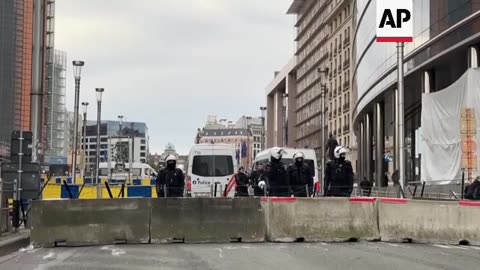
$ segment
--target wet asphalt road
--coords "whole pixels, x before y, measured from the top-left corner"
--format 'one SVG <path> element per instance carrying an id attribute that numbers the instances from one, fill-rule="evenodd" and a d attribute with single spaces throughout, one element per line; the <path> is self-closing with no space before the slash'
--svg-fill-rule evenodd
<path id="1" fill-rule="evenodd" d="M 314 269 L 318 270 L 327 269 L 383 270 L 428 269 L 447 269 L 451 270 L 480 269 L 480 247 L 462 246 L 399 244 L 362 242 L 358 243 L 300 243 L 284 244 L 276 243 L 254 244 L 202 244 L 190 245 L 182 244 L 160 245 L 123 245 L 111 246 L 41 249 L 26 249 L 0 258 L 0 270 L 51 270 L 70 269 L 74 270 L 87 269 L 136 269 L 140 270 L 161 269 L 229 269 L 236 270 L 273 269 L 277 270 L 284 269 Z"/>

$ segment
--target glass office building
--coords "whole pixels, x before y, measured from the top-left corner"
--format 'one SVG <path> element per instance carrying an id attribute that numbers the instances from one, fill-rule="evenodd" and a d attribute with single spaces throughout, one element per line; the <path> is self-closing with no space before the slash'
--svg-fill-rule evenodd
<path id="1" fill-rule="evenodd" d="M 480 0 L 414 0 L 413 5 L 414 34 L 413 43 L 405 43 L 405 93 L 404 97 L 405 133 L 405 154 L 406 164 L 405 173 L 406 181 L 419 181 L 421 174 L 421 151 L 419 145 L 419 139 L 421 131 L 421 93 L 429 93 L 441 90 L 454 82 L 469 68 L 478 66 L 478 46 L 480 39 Z M 398 124 L 397 102 L 398 96 L 396 89 L 397 81 L 397 59 L 395 43 L 375 43 L 376 19 L 376 0 L 356 0 L 354 8 L 354 22 L 355 26 L 353 55 L 355 62 L 353 76 L 353 82 L 355 106 L 353 112 L 354 127 L 359 147 L 358 157 L 360 164 L 359 173 L 362 178 L 373 179 L 380 184 L 385 172 L 391 173 L 398 168 L 398 139 L 395 135 Z"/>

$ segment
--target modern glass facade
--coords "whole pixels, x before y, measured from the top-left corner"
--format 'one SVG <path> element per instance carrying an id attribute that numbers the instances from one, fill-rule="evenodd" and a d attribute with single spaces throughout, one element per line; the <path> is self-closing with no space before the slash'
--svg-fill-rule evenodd
<path id="1" fill-rule="evenodd" d="M 405 43 L 405 62 L 404 66 L 405 76 L 405 133 L 406 181 L 415 181 L 420 179 L 420 162 L 421 150 L 419 149 L 421 98 L 422 93 L 441 90 L 455 81 L 474 63 L 478 63 L 478 59 L 472 62 L 472 57 L 478 58 L 478 54 L 471 54 L 471 48 L 476 48 L 480 35 L 480 0 L 415 0 L 413 9 L 414 31 L 413 43 Z M 376 15 L 376 0 L 357 0 L 355 3 L 354 18 L 356 25 L 354 37 L 354 56 L 355 62 L 353 76 L 355 103 L 353 114 L 354 125 L 360 146 L 359 158 L 361 165 L 361 177 L 378 178 L 383 175 L 383 171 L 393 172 L 398 166 L 398 139 L 394 135 L 398 120 L 396 120 L 396 83 L 397 79 L 396 66 L 397 60 L 395 43 L 375 43 Z M 390 156 L 391 163 L 379 168 L 382 172 L 378 175 L 376 168 L 380 163 L 374 160 L 383 160 Z M 382 113 L 379 119 L 377 111 Z M 382 134 L 383 139 L 375 135 Z M 376 129 L 383 129 L 377 134 Z M 376 147 L 383 147 L 380 152 Z"/>
<path id="2" fill-rule="evenodd" d="M 45 66 L 41 64 L 43 56 L 37 49 L 45 51 L 45 39 L 41 38 L 38 42 L 33 40 L 34 28 L 34 11 L 38 11 L 42 13 L 37 18 L 37 22 L 40 29 L 44 28 L 44 23 L 49 20 L 46 12 L 44 8 L 54 2 L 54 0 L 11 0 L 0 0 L 0 106 L 1 110 L 0 117 L 0 152 L 4 153 L 9 148 L 11 132 L 17 130 L 32 131 L 31 123 L 38 123 L 32 120 L 32 116 L 37 116 L 38 114 L 32 112 L 32 87 L 33 83 L 40 84 L 44 81 L 43 74 Z M 45 129 L 43 128 L 40 133 L 38 142 L 41 150 L 43 150 L 45 133 Z M 33 81 L 33 74 L 39 74 L 40 81 Z M 38 100 L 39 95 L 33 95 L 33 100 Z M 43 32 L 43 38 L 48 34 L 45 28 Z M 40 87 L 40 97 L 43 93 L 44 88 Z M 34 51 L 40 53 L 37 53 L 34 60 Z M 41 63 L 34 67 L 34 63 Z M 46 127 L 41 123 L 40 127 Z"/>

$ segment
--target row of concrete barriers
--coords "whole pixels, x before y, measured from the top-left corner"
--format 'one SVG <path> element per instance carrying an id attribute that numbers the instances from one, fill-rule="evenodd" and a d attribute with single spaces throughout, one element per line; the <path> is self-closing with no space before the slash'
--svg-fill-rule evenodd
<path id="1" fill-rule="evenodd" d="M 478 227 L 480 220 L 480 204 L 474 202 L 428 201 L 382 198 L 271 198 L 169 198 L 165 199 L 137 198 L 118 199 L 34 201 L 32 205 L 32 217 L 31 240 L 33 245 L 38 247 L 94 245 L 102 245 L 122 243 L 170 243 L 175 242 L 190 243 L 261 242 L 330 241 L 367 240 L 383 240 L 381 241 L 480 245 L 480 231 Z"/>

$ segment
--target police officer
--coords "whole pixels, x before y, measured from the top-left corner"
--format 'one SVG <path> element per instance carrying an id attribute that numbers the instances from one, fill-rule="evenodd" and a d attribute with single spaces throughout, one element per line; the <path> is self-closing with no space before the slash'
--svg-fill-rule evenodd
<path id="1" fill-rule="evenodd" d="M 263 196 L 268 195 L 268 183 L 267 172 L 266 172 L 263 164 L 259 164 L 256 166 L 256 170 L 251 173 L 250 178 L 254 191 L 254 196 Z"/>
<path id="2" fill-rule="evenodd" d="M 330 196 L 349 197 L 353 189 L 353 170 L 352 165 L 350 161 L 346 160 L 346 154 L 348 151 L 348 149 L 342 146 L 335 147 L 334 153 L 335 159 L 327 161 L 325 172 L 325 187 L 324 185 L 325 196 Z"/>
<path id="3" fill-rule="evenodd" d="M 290 185 L 286 176 L 286 172 L 284 164 L 281 161 L 283 154 L 286 154 L 285 150 L 277 147 L 270 149 L 271 159 L 267 166 L 269 167 L 268 173 L 269 185 L 270 190 L 269 195 L 281 197 L 282 196 L 291 196 L 291 190 Z"/>
<path id="4" fill-rule="evenodd" d="M 183 197 L 185 181 L 184 175 L 181 169 L 176 168 L 177 159 L 175 155 L 171 154 L 165 158 L 166 163 L 166 167 L 162 169 L 159 173 L 156 184 L 157 192 L 158 197 L 174 197 Z"/>
<path id="5" fill-rule="evenodd" d="M 290 165 L 287 169 L 287 182 L 289 182 L 291 186 L 292 192 L 295 197 L 308 197 L 313 194 L 313 178 L 312 171 L 310 167 L 304 160 L 304 155 L 302 152 L 298 152 L 293 155 L 294 163 Z"/>
<path id="6" fill-rule="evenodd" d="M 246 176 L 244 168 L 245 167 L 241 166 L 238 171 L 238 172 L 235 176 L 236 183 L 235 196 L 236 197 L 248 197 L 248 191 L 249 179 L 247 175 Z"/>

